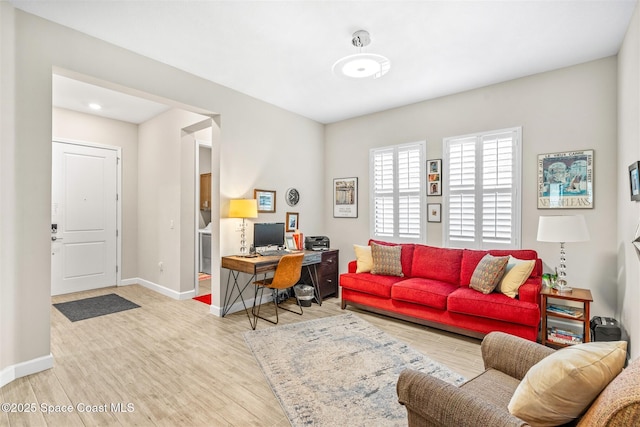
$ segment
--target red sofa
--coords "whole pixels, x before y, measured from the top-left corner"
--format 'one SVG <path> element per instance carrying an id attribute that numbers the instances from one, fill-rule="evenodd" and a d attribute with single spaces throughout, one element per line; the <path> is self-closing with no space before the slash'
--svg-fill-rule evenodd
<path id="1" fill-rule="evenodd" d="M 349 305 L 382 314 L 474 337 L 480 338 L 492 331 L 501 331 L 533 341 L 537 341 L 540 319 L 539 295 L 541 288 L 542 263 L 535 250 L 491 250 L 487 251 L 443 248 L 417 244 L 401 244 L 401 263 L 404 277 L 377 275 L 369 273 L 356 273 L 356 261 L 351 261 L 348 266 L 348 272 L 340 275 L 340 285 L 342 289 L 341 302 L 342 310 Z M 470 280 L 477 265 L 487 253 L 496 256 L 511 255 L 516 258 L 526 260 L 536 260 L 532 273 L 518 291 L 518 297 L 514 299 L 498 292 L 484 294 L 469 287 Z M 393 245 L 389 243 L 372 240 L 376 244 Z"/>

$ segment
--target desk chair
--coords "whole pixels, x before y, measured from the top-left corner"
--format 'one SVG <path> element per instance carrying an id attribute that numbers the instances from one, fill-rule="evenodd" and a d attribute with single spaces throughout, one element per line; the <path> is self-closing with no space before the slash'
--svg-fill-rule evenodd
<path id="1" fill-rule="evenodd" d="M 300 315 L 304 314 L 297 294 L 296 299 L 300 312 L 291 310 L 278 304 L 277 291 L 293 287 L 300 280 L 304 253 L 302 253 L 290 254 L 282 256 L 275 271 L 274 276 L 270 278 L 264 278 L 263 280 L 255 281 L 254 284 L 256 286 L 252 311 L 254 318 L 252 329 L 255 329 L 257 325 L 257 319 L 260 318 L 274 324 L 278 324 L 278 308 Z M 258 299 L 258 292 L 260 292 L 260 299 L 261 301 L 265 287 L 271 289 L 276 313 L 276 320 L 274 321 L 259 315 L 260 305 L 256 308 L 256 302 Z"/>

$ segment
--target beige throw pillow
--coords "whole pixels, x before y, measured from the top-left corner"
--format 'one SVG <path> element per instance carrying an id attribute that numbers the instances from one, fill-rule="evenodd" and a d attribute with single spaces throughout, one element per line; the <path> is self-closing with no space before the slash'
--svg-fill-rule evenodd
<path id="1" fill-rule="evenodd" d="M 373 266 L 371 270 L 371 274 L 383 275 L 398 276 L 402 277 L 403 275 L 401 261 L 401 252 L 402 248 L 400 245 L 394 246 L 379 245 L 371 242 L 371 249 L 373 262 Z"/>
<path id="2" fill-rule="evenodd" d="M 356 273 L 361 273 L 370 272 L 373 266 L 373 260 L 372 256 L 371 247 L 369 246 L 358 245 L 354 244 L 354 250 L 356 258 L 357 266 Z"/>
<path id="3" fill-rule="evenodd" d="M 514 393 L 508 406 L 510 413 L 534 426 L 552 426 L 564 424 L 577 418 L 608 384 L 614 378 L 622 371 L 625 362 L 627 344 L 624 340 L 615 342 L 594 342 L 575 345 L 558 350 L 531 367 Z"/>
<path id="4" fill-rule="evenodd" d="M 518 294 L 518 289 L 529 277 L 535 265 L 536 260 L 522 260 L 509 256 L 509 260 L 505 269 L 505 272 L 496 289 L 500 292 L 514 299 Z"/>
<path id="5" fill-rule="evenodd" d="M 509 258 L 508 256 L 500 257 L 495 257 L 487 253 L 481 260 L 474 271 L 470 281 L 470 287 L 485 294 L 488 294 L 494 291 L 499 281 L 502 277 Z"/>

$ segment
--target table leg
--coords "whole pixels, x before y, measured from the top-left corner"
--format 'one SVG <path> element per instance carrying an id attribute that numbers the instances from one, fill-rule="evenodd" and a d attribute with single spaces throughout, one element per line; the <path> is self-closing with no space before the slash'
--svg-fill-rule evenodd
<path id="1" fill-rule="evenodd" d="M 252 328 L 254 328 L 253 323 L 244 299 L 243 294 L 244 290 L 255 280 L 256 276 L 253 274 L 241 289 L 238 280 L 240 272 L 232 270 L 229 270 L 229 275 L 227 281 L 227 287 L 225 291 L 225 295 L 222 310 L 222 317 L 225 317 L 228 313 L 232 305 L 236 303 L 239 298 L 242 303 Z M 234 287 L 238 293 L 232 301 Z M 229 287 L 230 278 L 233 277 L 233 285 Z"/>

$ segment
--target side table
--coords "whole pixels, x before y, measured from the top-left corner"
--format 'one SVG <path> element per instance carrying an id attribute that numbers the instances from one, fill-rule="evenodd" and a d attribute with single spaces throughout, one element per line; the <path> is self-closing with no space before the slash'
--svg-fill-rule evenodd
<path id="1" fill-rule="evenodd" d="M 589 324 L 590 314 L 590 304 L 593 300 L 591 291 L 587 289 L 573 288 L 572 292 L 560 292 L 554 289 L 543 287 L 541 294 L 541 314 L 542 318 L 541 337 L 541 343 L 545 345 L 549 344 L 562 347 L 585 342 L 590 342 L 590 328 Z M 572 301 L 580 304 L 564 305 L 565 301 Z"/>

